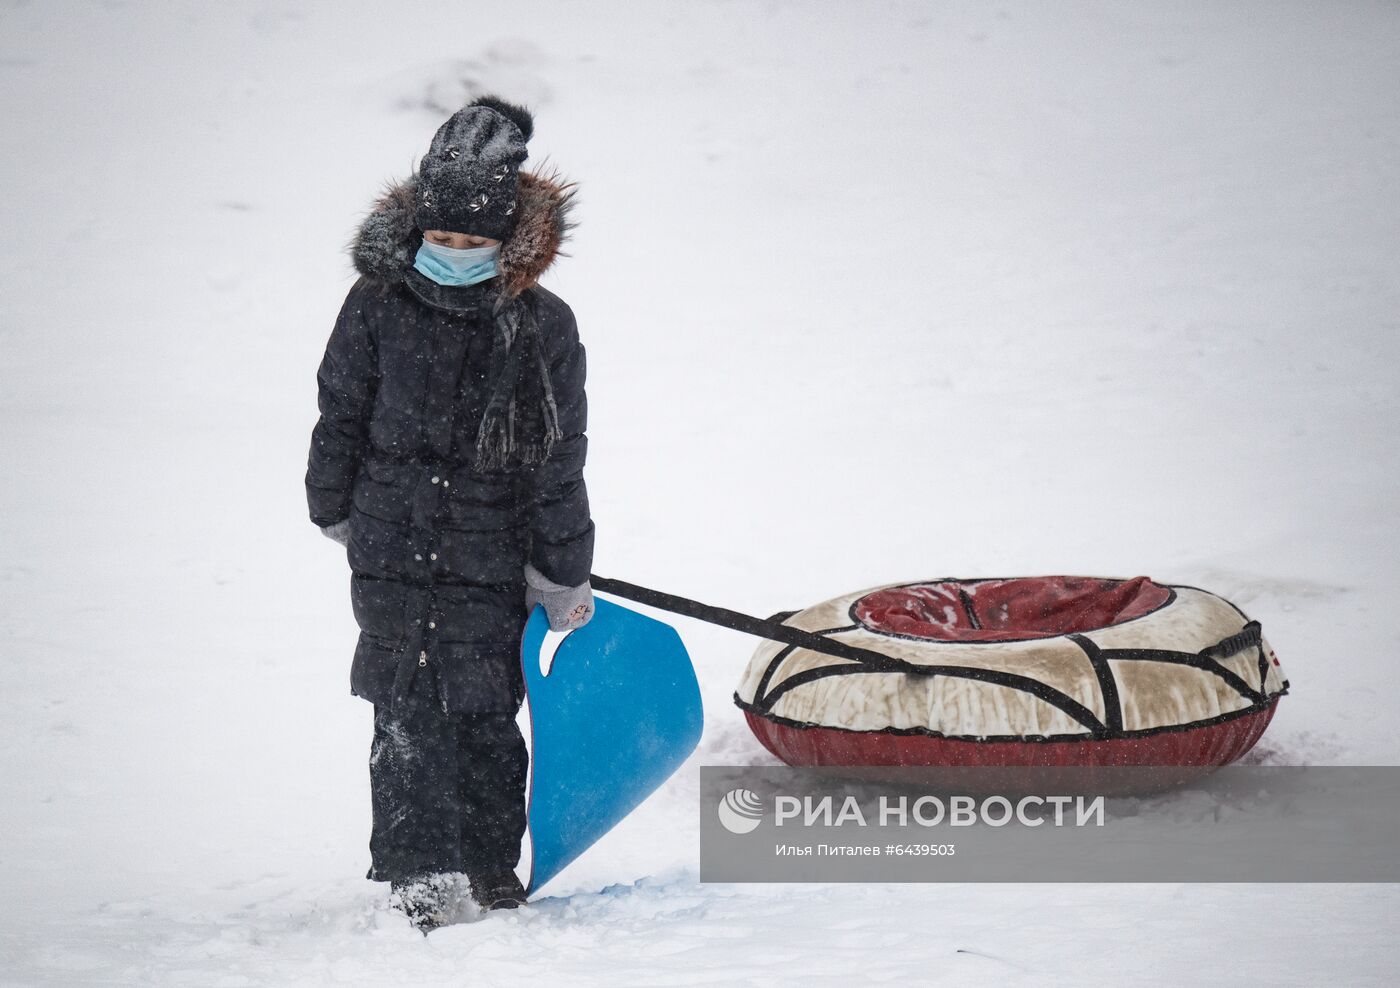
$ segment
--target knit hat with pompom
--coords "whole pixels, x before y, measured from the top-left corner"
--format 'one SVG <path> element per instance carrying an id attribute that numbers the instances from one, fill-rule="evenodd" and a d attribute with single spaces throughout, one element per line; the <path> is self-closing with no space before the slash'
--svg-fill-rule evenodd
<path id="1" fill-rule="evenodd" d="M 534 130 L 531 111 L 493 95 L 482 95 L 451 116 L 437 131 L 427 154 L 420 160 L 415 218 L 418 230 L 440 230 L 463 233 L 505 241 L 515 229 L 517 217 L 519 168 L 528 156 L 526 145 Z"/>

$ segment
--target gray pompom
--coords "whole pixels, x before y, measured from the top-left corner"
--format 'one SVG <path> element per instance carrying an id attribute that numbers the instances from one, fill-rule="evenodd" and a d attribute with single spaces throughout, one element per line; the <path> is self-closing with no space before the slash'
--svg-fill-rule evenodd
<path id="1" fill-rule="evenodd" d="M 529 141 L 533 132 L 533 114 L 523 106 L 513 103 L 493 94 L 488 94 L 477 97 L 467 106 L 484 106 L 499 112 L 513 122 L 521 132 L 525 141 Z"/>

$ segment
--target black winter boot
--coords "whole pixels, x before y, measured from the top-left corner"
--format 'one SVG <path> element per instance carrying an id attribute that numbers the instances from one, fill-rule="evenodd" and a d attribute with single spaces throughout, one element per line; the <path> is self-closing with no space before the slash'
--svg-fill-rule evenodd
<path id="1" fill-rule="evenodd" d="M 469 878 L 472 899 L 485 910 L 508 908 L 515 908 L 526 903 L 526 892 L 513 870 L 508 870 L 499 874 Z"/>
<path id="2" fill-rule="evenodd" d="M 430 931 L 450 922 L 453 887 L 449 876 L 444 874 L 430 874 L 391 882 L 391 905 L 403 912 L 420 932 L 426 936 Z"/>

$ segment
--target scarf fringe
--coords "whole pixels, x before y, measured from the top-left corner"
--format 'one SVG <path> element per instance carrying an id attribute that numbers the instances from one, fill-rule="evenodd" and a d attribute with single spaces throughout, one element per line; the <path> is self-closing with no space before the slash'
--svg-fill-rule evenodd
<path id="1" fill-rule="evenodd" d="M 483 470 L 501 470 L 514 463 L 527 466 L 543 463 L 548 459 L 555 442 L 563 438 L 554 393 L 534 312 L 523 313 L 524 303 L 519 308 L 511 306 L 497 314 L 491 364 L 497 376 L 478 433 L 476 444 L 476 468 Z M 530 422 L 541 426 L 541 436 L 523 441 L 517 439 L 516 418 L 517 397 L 522 388 L 521 366 L 524 348 L 531 348 L 538 387 L 538 418 Z"/>

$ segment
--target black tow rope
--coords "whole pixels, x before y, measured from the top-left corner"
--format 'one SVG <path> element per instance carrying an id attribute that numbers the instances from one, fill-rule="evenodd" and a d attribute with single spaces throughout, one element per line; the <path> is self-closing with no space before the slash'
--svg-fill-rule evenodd
<path id="1" fill-rule="evenodd" d="M 592 588 L 655 607 L 763 638 L 827 654 L 858 663 L 871 670 L 929 675 L 935 671 L 886 654 L 846 643 L 783 624 L 776 618 L 764 619 L 740 612 L 703 603 L 687 598 L 593 574 L 590 578 Z"/>
<path id="2" fill-rule="evenodd" d="M 767 639 L 831 655 L 858 663 L 870 670 L 929 676 L 945 671 L 943 667 L 920 665 L 873 650 L 835 640 L 781 623 L 781 619 L 797 612 L 785 612 L 768 619 L 761 619 L 754 616 L 595 574 L 590 576 L 592 588 L 645 604 Z M 1251 620 L 1239 632 L 1193 654 L 1201 660 L 1217 660 L 1261 643 L 1261 628 L 1258 620 Z"/>

